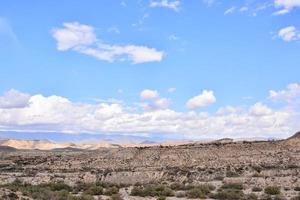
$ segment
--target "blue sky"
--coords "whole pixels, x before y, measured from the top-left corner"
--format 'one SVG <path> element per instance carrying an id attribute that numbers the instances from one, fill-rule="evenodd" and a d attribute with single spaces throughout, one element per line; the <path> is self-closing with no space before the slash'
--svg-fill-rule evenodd
<path id="1" fill-rule="evenodd" d="M 0 94 L 0 130 L 6 131 L 36 132 L 64 132 L 77 134 L 89 132 L 93 134 L 116 134 L 150 135 L 162 133 L 162 137 L 172 135 L 190 138 L 243 137 L 286 137 L 299 128 L 294 122 L 299 119 L 300 29 L 300 4 L 299 0 L 239 1 L 198 0 L 194 1 L 179 0 L 85 1 L 64 1 L 1 1 L 0 6 Z M 77 112 L 78 116 L 71 118 L 72 112 Z M 255 121 L 262 121 L 255 128 Z"/>

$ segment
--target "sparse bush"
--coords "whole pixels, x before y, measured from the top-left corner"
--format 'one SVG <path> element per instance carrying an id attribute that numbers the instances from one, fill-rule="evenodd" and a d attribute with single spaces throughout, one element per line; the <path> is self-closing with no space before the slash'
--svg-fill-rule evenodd
<path id="1" fill-rule="evenodd" d="M 62 182 L 58 182 L 56 183 L 48 183 L 50 184 L 41 185 L 42 187 L 45 186 L 43 187 L 48 187 L 53 191 L 60 191 L 62 190 L 71 191 L 72 189 L 70 186 Z"/>
<path id="2" fill-rule="evenodd" d="M 250 194 L 245 195 L 244 200 L 257 200 L 258 199 L 257 195 L 256 195 L 252 193 Z"/>
<path id="3" fill-rule="evenodd" d="M 172 183 L 170 186 L 171 189 L 176 191 L 181 190 L 185 190 L 185 185 L 180 183 Z"/>
<path id="4" fill-rule="evenodd" d="M 212 196 L 212 198 L 218 199 L 221 200 L 239 200 L 243 199 L 244 195 L 244 193 L 242 191 L 238 190 L 234 190 L 228 189 L 230 190 L 222 190 Z"/>
<path id="5" fill-rule="evenodd" d="M 152 184 L 144 187 L 140 186 L 136 186 L 132 189 L 131 194 L 133 196 L 139 196 L 143 197 L 148 196 L 154 196 L 158 197 L 163 196 L 174 196 L 174 194 L 173 190 L 168 187 L 164 185 L 156 185 Z"/>
<path id="6" fill-rule="evenodd" d="M 112 187 L 106 188 L 104 192 L 104 195 L 110 196 L 114 194 L 118 194 L 119 190 L 120 189 L 115 186 Z"/>
<path id="7" fill-rule="evenodd" d="M 23 184 L 17 181 L 7 185 L 2 186 L 9 189 L 13 189 L 16 191 L 20 191 L 23 195 L 33 198 L 31 199 L 44 200 L 93 200 L 94 198 L 90 195 L 86 195 L 86 194 L 75 196 L 71 194 L 71 192 L 73 188 L 61 182 L 57 183 L 53 183 L 43 184 L 37 185 Z M 13 199 L 13 197 L 12 197 L 8 199 Z"/>
<path id="8" fill-rule="evenodd" d="M 112 194 L 110 199 L 113 200 L 122 200 L 122 198 L 120 194 Z"/>
<path id="9" fill-rule="evenodd" d="M 70 200 L 94 200 L 94 197 L 90 195 L 84 195 L 86 194 L 79 196 L 71 196 L 67 199 Z"/>
<path id="10" fill-rule="evenodd" d="M 193 188 L 188 191 L 187 190 L 186 196 L 190 198 L 205 198 L 210 192 L 211 191 L 215 189 L 215 187 L 211 185 L 205 184 L 201 185 L 197 185 L 193 187 Z"/>
<path id="11" fill-rule="evenodd" d="M 239 174 L 233 171 L 227 171 L 226 173 L 226 177 L 239 177 Z"/>
<path id="12" fill-rule="evenodd" d="M 197 188 L 192 188 L 194 189 L 189 190 L 186 195 L 187 195 L 188 198 L 205 198 L 206 196 L 206 194 L 202 191 Z"/>
<path id="13" fill-rule="evenodd" d="M 223 189 L 241 190 L 243 190 L 243 184 L 239 183 L 227 183 L 223 185 L 220 187 Z"/>
<path id="14" fill-rule="evenodd" d="M 261 192 L 262 190 L 262 188 L 258 187 L 253 187 L 252 190 L 254 192 Z"/>
<path id="15" fill-rule="evenodd" d="M 266 194 L 273 195 L 279 195 L 280 193 L 280 188 L 276 186 L 269 186 L 265 188 L 264 191 Z"/>
<path id="16" fill-rule="evenodd" d="M 91 187 L 87 189 L 84 193 L 86 194 L 93 195 L 101 195 L 103 194 L 103 190 L 102 186 L 92 185 Z"/>

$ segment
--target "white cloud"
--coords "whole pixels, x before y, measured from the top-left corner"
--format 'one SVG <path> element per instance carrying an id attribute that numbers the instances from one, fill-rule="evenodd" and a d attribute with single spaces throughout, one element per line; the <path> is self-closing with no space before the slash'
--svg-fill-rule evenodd
<path id="1" fill-rule="evenodd" d="M 99 103 L 95 104 L 71 102 L 68 98 L 53 95 L 47 97 L 40 94 L 36 94 L 29 97 L 28 103 L 21 106 L 11 106 L 4 108 L 0 108 L 0 124 L 1 130 L 9 130 L 36 131 L 40 132 L 49 131 L 75 133 L 112 133 L 137 134 L 141 133 L 146 134 L 159 133 L 163 136 L 165 134 L 180 134 L 185 137 L 193 139 L 198 138 L 214 138 L 231 137 L 235 138 L 246 137 L 286 137 L 299 129 L 299 109 L 296 109 L 292 112 L 283 108 L 272 109 L 267 105 L 259 103 L 252 106 L 243 108 L 235 107 L 227 107 L 217 114 L 211 114 L 192 111 L 188 112 L 178 112 L 167 108 L 169 99 L 157 97 L 151 100 L 152 106 L 157 106 L 156 109 L 151 109 L 141 112 L 127 107 L 119 103 Z M 272 93 L 274 98 L 279 98 L 287 97 L 293 99 L 297 93 L 299 85 L 290 84 L 287 90 Z M 210 100 L 206 100 L 204 104 L 207 104 L 213 100 L 212 94 Z M 209 96 L 210 91 L 206 91 L 204 96 Z"/>
<path id="2" fill-rule="evenodd" d="M 143 100 L 155 99 L 156 98 L 159 96 L 159 93 L 155 90 L 146 89 L 144 90 L 140 93 L 140 98 Z"/>
<path id="3" fill-rule="evenodd" d="M 216 114 L 221 115 L 227 114 L 238 113 L 243 111 L 244 110 L 240 107 L 226 106 L 227 107 L 222 107 L 217 110 Z"/>
<path id="4" fill-rule="evenodd" d="M 283 9 L 275 13 L 276 15 L 276 13 L 280 15 L 289 13 L 291 10 L 297 7 L 300 7 L 300 0 L 274 0 L 274 3 L 275 7 L 280 8 L 281 8 Z"/>
<path id="5" fill-rule="evenodd" d="M 152 111 L 159 110 L 163 110 L 168 108 L 170 104 L 170 100 L 166 98 L 159 98 L 148 102 L 143 102 L 141 105 L 144 110 Z"/>
<path id="6" fill-rule="evenodd" d="M 140 97 L 143 102 L 139 104 L 144 110 L 157 110 L 166 109 L 168 108 L 170 104 L 170 100 L 166 98 L 160 97 L 159 93 L 155 90 L 145 89 L 140 93 Z"/>
<path id="7" fill-rule="evenodd" d="M 251 107 L 250 108 L 249 113 L 250 111 L 250 114 L 257 116 L 261 116 L 268 115 L 272 114 L 272 110 L 268 107 L 260 102 L 257 103 Z"/>
<path id="8" fill-rule="evenodd" d="M 236 6 L 233 6 L 231 7 L 224 12 L 224 15 L 228 15 L 234 13 L 236 10 Z"/>
<path id="9" fill-rule="evenodd" d="M 284 9 L 277 11 L 272 14 L 276 15 L 284 15 L 290 12 L 291 11 L 287 9 Z"/>
<path id="10" fill-rule="evenodd" d="M 203 90 L 203 92 L 197 96 L 194 97 L 188 100 L 188 102 L 186 104 L 187 108 L 192 109 L 196 109 L 201 107 L 205 107 L 212 104 L 216 102 L 216 99 L 214 95 L 213 91 L 211 91 Z"/>
<path id="11" fill-rule="evenodd" d="M 65 51 L 74 48 L 78 48 L 81 46 L 91 45 L 98 41 L 94 32 L 94 28 L 90 26 L 81 24 L 77 23 L 79 22 L 74 22 L 72 23 L 65 23 L 63 24 L 64 28 L 57 28 L 53 30 L 53 36 L 57 41 L 57 49 L 63 51 Z"/>
<path id="12" fill-rule="evenodd" d="M 178 0 L 170 1 L 172 0 L 168 1 L 170 0 L 162 0 L 154 1 L 152 0 L 150 3 L 150 7 L 159 7 L 171 9 L 175 11 L 179 11 L 180 1 Z"/>
<path id="13" fill-rule="evenodd" d="M 275 101 L 281 101 L 292 102 L 296 100 L 294 99 L 300 98 L 300 85 L 296 83 L 293 83 L 288 85 L 286 90 L 277 91 L 271 90 L 269 92 L 269 98 Z"/>
<path id="14" fill-rule="evenodd" d="M 278 31 L 278 37 L 279 37 L 283 40 L 289 42 L 295 40 L 299 40 L 300 38 L 300 32 L 293 26 L 290 26 L 283 28 Z"/>
<path id="15" fill-rule="evenodd" d="M 3 96 L 0 96 L 0 109 L 3 108 L 20 108 L 25 107 L 27 106 L 29 101 L 30 95 L 26 94 L 27 93 L 22 93 L 16 90 L 12 89 L 6 92 L 5 92 Z"/>
<path id="16" fill-rule="evenodd" d="M 53 29 L 53 36 L 57 42 L 57 49 L 62 51 L 71 50 L 97 58 L 97 59 L 112 62 L 116 60 L 122 60 L 126 59 L 130 61 L 134 64 L 149 62 L 158 62 L 162 60 L 164 54 L 163 51 L 159 51 L 154 48 L 150 48 L 146 46 L 128 45 L 113 45 L 105 43 L 96 37 L 93 26 L 84 25 L 77 22 L 72 23 L 63 23 L 64 28 L 59 28 Z"/>

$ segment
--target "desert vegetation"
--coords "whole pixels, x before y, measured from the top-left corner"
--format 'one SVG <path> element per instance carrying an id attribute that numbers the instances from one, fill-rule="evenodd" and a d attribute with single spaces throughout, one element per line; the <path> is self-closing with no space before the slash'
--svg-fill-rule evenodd
<path id="1" fill-rule="evenodd" d="M 29 150 L 0 151 L 0 199 L 17 199 L 21 197 L 26 199 L 46 199 L 50 200 L 65 199 L 140 199 L 231 199 L 291 199 L 295 200 L 299 199 L 300 187 L 299 175 L 300 171 L 300 146 L 296 137 L 291 140 L 275 141 L 213 143 L 194 143 L 172 146 L 164 146 L 116 148 L 107 148 L 91 151 L 51 151 Z"/>

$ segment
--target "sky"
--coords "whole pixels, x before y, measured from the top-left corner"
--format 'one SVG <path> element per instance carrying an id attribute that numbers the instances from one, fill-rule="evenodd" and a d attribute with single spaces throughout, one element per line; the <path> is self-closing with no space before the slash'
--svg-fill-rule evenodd
<path id="1" fill-rule="evenodd" d="M 232 1 L 210 0 L 107 0 L 73 1 L 69 0 L 51 1 L 29 1 L 2 0 L 0 7 L 0 137 L 24 137 L 33 139 L 42 137 L 58 140 L 66 135 L 70 138 L 88 135 L 114 135 L 170 139 L 243 138 L 254 138 L 258 137 L 287 138 L 300 129 L 299 121 L 300 117 L 300 0 L 244 0 Z"/>

